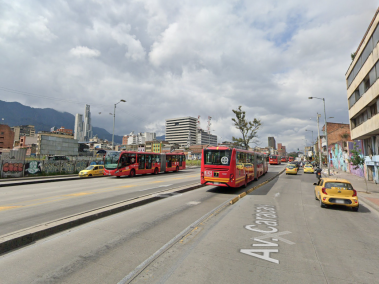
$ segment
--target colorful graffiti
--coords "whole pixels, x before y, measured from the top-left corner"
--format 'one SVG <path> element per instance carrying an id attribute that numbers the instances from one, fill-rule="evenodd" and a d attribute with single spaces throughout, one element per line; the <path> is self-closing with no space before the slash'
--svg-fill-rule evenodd
<path id="1" fill-rule="evenodd" d="M 23 168 L 24 166 L 23 161 L 20 161 L 10 160 L 8 161 L 3 161 L 2 165 L 1 176 L 2 177 L 8 178 L 11 177 L 22 177 L 23 175 Z"/>
<path id="2" fill-rule="evenodd" d="M 348 158 L 348 154 L 344 150 L 342 142 L 339 142 L 329 146 L 330 160 L 331 166 L 342 171 L 347 172 L 349 163 Z"/>
<path id="3" fill-rule="evenodd" d="M 35 175 L 41 174 L 42 171 L 41 170 L 42 161 L 32 161 L 25 163 L 25 165 L 24 176 Z"/>
<path id="4" fill-rule="evenodd" d="M 364 177 L 364 174 L 365 170 L 363 165 L 357 168 L 353 165 L 350 162 L 349 165 L 349 172 L 357 176 Z M 354 145 L 356 145 L 356 149 L 362 153 L 362 141 L 358 140 L 354 142 L 348 142 L 349 156 L 350 159 L 352 155 L 351 150 L 354 150 Z M 363 154 L 361 154 L 361 157 L 363 157 Z"/>

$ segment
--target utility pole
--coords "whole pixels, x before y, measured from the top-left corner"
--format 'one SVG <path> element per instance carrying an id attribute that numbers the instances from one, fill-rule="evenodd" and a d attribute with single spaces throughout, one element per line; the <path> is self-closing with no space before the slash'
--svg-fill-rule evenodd
<path id="1" fill-rule="evenodd" d="M 318 140 L 319 156 L 320 166 L 322 169 L 322 161 L 321 146 L 320 136 L 319 125 L 319 119 L 321 116 L 322 115 L 317 113 L 317 122 L 318 136 Z"/>

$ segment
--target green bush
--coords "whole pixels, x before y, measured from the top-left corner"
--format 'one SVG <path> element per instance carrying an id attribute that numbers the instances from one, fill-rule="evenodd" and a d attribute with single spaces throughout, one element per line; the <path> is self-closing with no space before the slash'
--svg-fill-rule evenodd
<path id="1" fill-rule="evenodd" d="M 186 166 L 201 166 L 201 160 L 186 160 Z"/>

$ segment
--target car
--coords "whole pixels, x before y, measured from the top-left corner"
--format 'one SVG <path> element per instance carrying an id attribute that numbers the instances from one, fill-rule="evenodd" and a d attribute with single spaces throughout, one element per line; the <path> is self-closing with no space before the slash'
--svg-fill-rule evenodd
<path id="1" fill-rule="evenodd" d="M 102 165 L 90 165 L 85 169 L 79 172 L 79 177 L 85 177 L 98 176 L 102 176 L 104 173 L 104 166 Z"/>
<path id="2" fill-rule="evenodd" d="M 306 164 L 304 167 L 304 173 L 314 173 L 314 169 L 312 165 L 310 164 Z"/>
<path id="3" fill-rule="evenodd" d="M 296 174 L 297 176 L 298 169 L 295 164 L 288 164 L 286 167 L 286 175 L 291 174 Z"/>
<path id="4" fill-rule="evenodd" d="M 318 183 L 314 183 L 315 187 L 315 199 L 319 201 L 322 208 L 326 207 L 328 205 L 339 205 L 349 207 L 351 207 L 353 211 L 358 211 L 359 207 L 359 203 L 357 193 L 350 182 L 344 179 L 321 178 Z"/>

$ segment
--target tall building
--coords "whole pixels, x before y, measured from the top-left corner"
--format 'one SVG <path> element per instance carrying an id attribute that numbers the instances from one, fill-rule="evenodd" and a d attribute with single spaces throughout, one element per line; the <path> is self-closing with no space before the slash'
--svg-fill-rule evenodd
<path id="1" fill-rule="evenodd" d="M 182 117 L 180 118 L 166 119 L 166 129 L 165 140 L 171 143 L 175 143 L 183 147 L 187 147 L 196 144 L 196 138 L 197 118 L 191 117 Z"/>
<path id="2" fill-rule="evenodd" d="M 20 125 L 22 126 L 17 126 L 11 127 L 11 129 L 14 133 L 14 142 L 16 142 L 20 140 L 20 136 L 29 136 L 34 137 L 35 135 L 35 129 L 34 125 Z"/>
<path id="3" fill-rule="evenodd" d="M 76 114 L 75 117 L 74 135 L 74 139 L 76 139 L 80 142 L 82 142 L 84 141 L 84 137 L 83 120 L 83 115 L 81 114 Z"/>
<path id="4" fill-rule="evenodd" d="M 363 154 L 366 158 L 365 162 L 367 170 L 365 174 L 369 180 L 373 180 L 373 176 L 379 182 L 378 174 L 379 166 L 379 115 L 377 115 L 379 111 L 379 77 L 379 49 L 378 45 L 379 41 L 379 20 L 378 9 L 375 14 L 355 53 L 355 56 L 346 73 L 347 93 L 351 134 L 351 139 L 356 140 L 361 140 L 363 143 Z M 329 122 L 328 124 L 328 133 L 329 131 Z"/>
<path id="5" fill-rule="evenodd" d="M 4 124 L 0 124 L 0 149 L 13 149 L 14 137 L 14 133 L 9 126 Z"/>
<path id="6" fill-rule="evenodd" d="M 217 146 L 217 135 L 207 134 L 209 133 L 201 129 L 197 129 L 196 138 L 196 144 L 199 145 L 206 145 Z"/>
<path id="7" fill-rule="evenodd" d="M 87 141 L 92 138 L 92 129 L 91 120 L 90 105 L 85 104 L 87 105 L 85 105 L 84 123 L 84 139 Z"/>
<path id="8" fill-rule="evenodd" d="M 277 149 L 276 146 L 276 142 L 274 137 L 268 137 L 268 147 L 272 147 L 275 151 Z"/>
<path id="9" fill-rule="evenodd" d="M 76 114 L 75 118 L 74 135 L 74 139 L 77 139 L 79 142 L 88 141 L 93 137 L 91 121 L 90 105 L 85 104 L 85 108 L 84 121 L 83 123 L 83 115 L 81 114 Z"/>
<path id="10" fill-rule="evenodd" d="M 286 146 L 282 145 L 282 143 L 278 143 L 277 145 L 278 145 L 277 151 L 278 149 L 278 155 L 282 156 L 286 156 Z"/>

